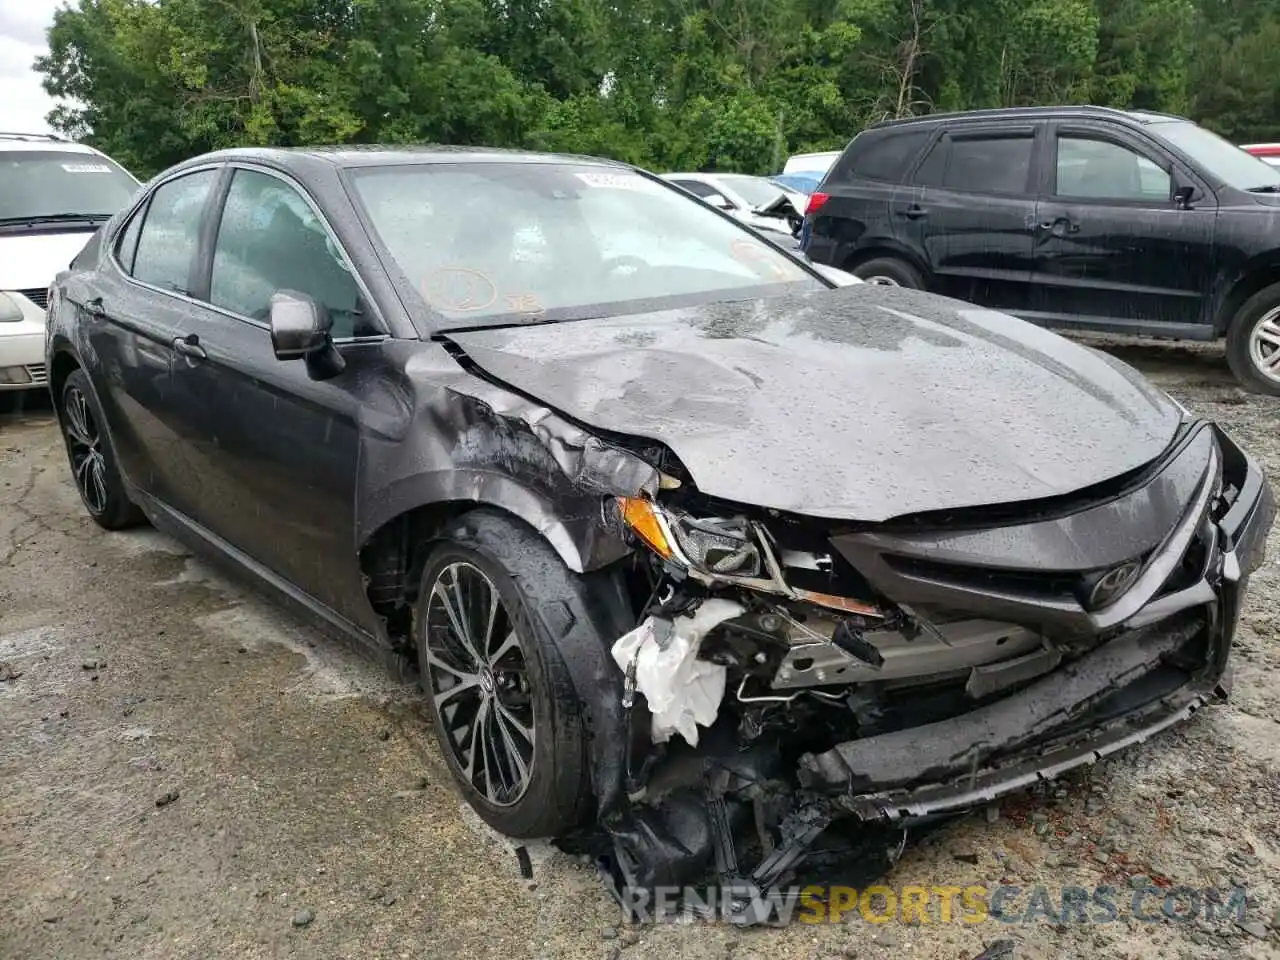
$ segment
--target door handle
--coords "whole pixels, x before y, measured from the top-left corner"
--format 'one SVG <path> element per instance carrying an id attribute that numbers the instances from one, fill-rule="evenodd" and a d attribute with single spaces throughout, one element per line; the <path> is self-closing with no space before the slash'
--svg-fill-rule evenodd
<path id="1" fill-rule="evenodd" d="M 912 204 L 903 211 L 904 215 L 909 219 L 920 219 L 928 216 L 928 211 L 917 204 Z"/>
<path id="2" fill-rule="evenodd" d="M 193 333 L 185 337 L 176 338 L 171 342 L 175 352 L 190 359 L 199 360 L 206 359 L 207 354 L 200 345 L 198 336 Z"/>
<path id="3" fill-rule="evenodd" d="M 1064 235 L 1069 233 L 1073 234 L 1079 232 L 1080 228 L 1078 224 L 1064 217 L 1053 221 L 1045 221 L 1037 224 L 1037 229 L 1041 231 L 1050 232 L 1058 236 Z"/>

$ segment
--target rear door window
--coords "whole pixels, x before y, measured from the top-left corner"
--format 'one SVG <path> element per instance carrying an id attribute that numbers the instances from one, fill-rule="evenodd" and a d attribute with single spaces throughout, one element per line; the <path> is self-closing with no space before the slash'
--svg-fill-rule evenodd
<path id="1" fill-rule="evenodd" d="M 176 178 L 161 185 L 153 193 L 137 242 L 131 273 L 136 280 L 185 294 L 189 293 L 188 284 L 209 191 L 217 176 L 217 170 L 204 170 Z"/>
<path id="2" fill-rule="evenodd" d="M 1024 136 L 1010 137 L 995 136 L 952 138 L 942 185 L 958 191 L 995 194 L 1026 194 L 1035 138 L 1029 134 Z"/>

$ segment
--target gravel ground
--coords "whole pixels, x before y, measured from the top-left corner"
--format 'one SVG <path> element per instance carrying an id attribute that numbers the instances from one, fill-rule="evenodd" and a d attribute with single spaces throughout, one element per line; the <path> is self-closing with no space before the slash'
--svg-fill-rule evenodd
<path id="1" fill-rule="evenodd" d="M 534 848 L 534 881 L 522 880 L 514 852 L 462 807 L 412 691 L 387 680 L 378 667 L 213 571 L 152 530 L 107 536 L 85 518 L 71 484 L 48 406 L 0 415 L 0 960 L 217 957 L 414 958 L 430 957 L 737 958 L 913 957 L 967 960 L 990 948 L 989 956 L 1194 958 L 1280 955 L 1280 646 L 1280 529 L 1272 534 L 1267 565 L 1255 578 L 1237 645 L 1234 697 L 1147 744 L 1056 784 L 1049 792 L 1009 799 L 998 818 L 971 814 L 909 848 L 886 882 L 890 886 L 1019 886 L 1002 920 L 1018 919 L 1043 885 L 1056 912 L 1063 887 L 1115 886 L 1116 919 L 1084 923 L 1042 915 L 1022 922 L 943 920 L 936 909 L 924 922 L 871 924 L 853 910 L 841 922 L 744 931 L 704 922 L 643 928 L 625 926 L 590 868 L 549 848 Z M 1218 348 L 1101 341 L 1197 411 L 1219 419 L 1280 477 L 1280 402 L 1247 396 L 1233 386 Z M 1245 919 L 1152 920 L 1169 887 L 1248 889 Z M 1130 907 L 1148 880 L 1163 892 Z"/>

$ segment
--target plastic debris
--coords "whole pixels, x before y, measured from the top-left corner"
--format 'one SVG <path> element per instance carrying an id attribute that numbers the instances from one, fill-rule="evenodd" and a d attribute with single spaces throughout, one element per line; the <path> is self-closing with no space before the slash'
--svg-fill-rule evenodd
<path id="1" fill-rule="evenodd" d="M 633 630 L 619 638 L 612 647 L 612 656 L 621 670 L 634 680 L 634 689 L 643 694 L 652 715 L 652 738 L 655 743 L 667 742 L 673 733 L 678 733 L 692 746 L 699 744 L 698 725 L 708 727 L 715 721 L 726 687 L 726 667 L 697 659 L 700 642 L 707 633 L 722 622 L 746 611 L 741 604 L 721 599 L 710 599 L 703 602 L 692 616 L 677 616 L 669 620 L 649 616 Z"/>

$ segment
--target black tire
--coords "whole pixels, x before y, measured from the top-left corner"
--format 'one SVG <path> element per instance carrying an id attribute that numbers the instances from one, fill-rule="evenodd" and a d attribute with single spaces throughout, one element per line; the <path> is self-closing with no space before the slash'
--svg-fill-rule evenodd
<path id="1" fill-rule="evenodd" d="M 1270 377 L 1259 367 L 1258 360 L 1280 353 L 1280 343 L 1268 350 L 1267 345 L 1254 343 L 1255 332 L 1265 323 L 1280 330 L 1280 283 L 1275 283 L 1257 292 L 1242 305 L 1231 322 L 1226 336 L 1226 355 L 1230 369 L 1241 385 L 1252 392 L 1280 397 L 1280 368 Z M 1255 351 L 1261 355 L 1255 358 Z"/>
<path id="2" fill-rule="evenodd" d="M 72 472 L 72 480 L 88 513 L 97 524 L 107 530 L 122 530 L 145 522 L 144 514 L 129 498 L 118 468 L 118 464 L 105 419 L 87 376 L 82 369 L 76 369 L 67 378 L 58 397 L 58 416 Z"/>
<path id="3" fill-rule="evenodd" d="M 458 518 L 431 547 L 423 569 L 414 615 L 414 633 L 423 688 L 440 747 L 464 797 L 481 818 L 504 835 L 520 838 L 557 837 L 580 825 L 591 802 L 584 731 L 577 694 L 562 657 L 542 618 L 534 614 L 548 599 L 571 596 L 573 575 L 546 541 L 531 528 L 499 512 L 481 509 Z M 437 583 L 446 588 L 454 581 L 477 584 L 466 568 L 478 570 L 497 590 L 503 609 L 495 634 L 503 633 L 503 622 L 513 628 L 524 666 L 523 674 L 512 666 L 515 658 L 509 653 L 502 660 L 508 670 L 490 669 L 487 689 L 478 684 L 440 704 L 436 694 L 448 698 L 448 690 L 438 691 L 441 679 L 458 673 L 440 666 L 446 660 L 464 669 L 471 665 L 445 611 L 432 593 Z M 532 711 L 532 744 L 512 724 L 504 724 L 512 740 L 500 744 L 509 762 L 512 748 L 528 746 L 527 781 L 518 797 L 509 791 L 493 789 L 501 803 L 490 798 L 488 766 L 484 768 L 484 788 L 478 783 L 476 766 L 469 775 L 463 761 L 469 727 L 484 726 L 467 722 L 464 701 L 488 695 L 496 700 L 507 697 L 508 716 L 517 716 L 522 724 L 529 719 L 522 702 L 526 698 Z M 494 649 L 491 635 L 486 642 L 485 656 Z M 479 592 L 464 593 L 472 602 Z"/>
<path id="4" fill-rule="evenodd" d="M 849 272 L 868 283 L 879 283 L 899 286 L 912 289 L 923 289 L 924 285 L 923 278 L 913 265 L 896 257 L 887 256 L 872 259 L 854 266 Z"/>

